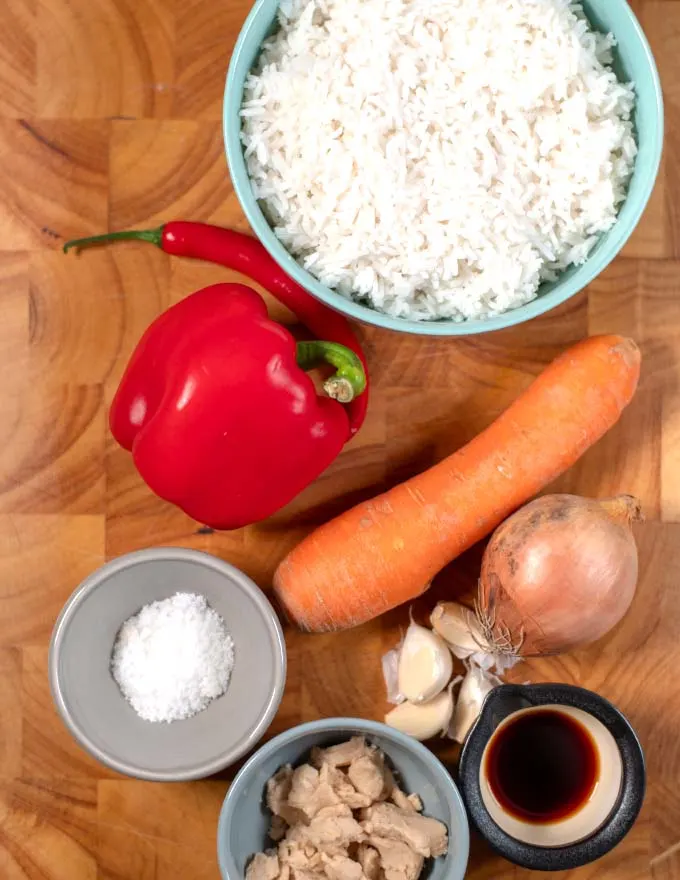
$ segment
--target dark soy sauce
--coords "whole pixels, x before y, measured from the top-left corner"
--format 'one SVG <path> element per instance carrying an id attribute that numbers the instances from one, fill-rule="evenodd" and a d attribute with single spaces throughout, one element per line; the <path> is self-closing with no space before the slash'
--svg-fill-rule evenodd
<path id="1" fill-rule="evenodd" d="M 577 812 L 591 796 L 599 775 L 599 757 L 594 741 L 586 728 L 573 717 L 557 710 L 545 709 L 519 715 L 498 732 L 489 745 L 486 761 L 486 774 L 492 792 L 504 810 L 518 819 L 537 824 L 547 824 L 562 820 Z"/>

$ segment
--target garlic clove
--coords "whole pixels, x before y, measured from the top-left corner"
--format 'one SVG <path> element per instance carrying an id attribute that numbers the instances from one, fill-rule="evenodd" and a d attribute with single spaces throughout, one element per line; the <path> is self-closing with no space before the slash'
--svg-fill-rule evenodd
<path id="1" fill-rule="evenodd" d="M 440 602 L 433 611 L 430 620 L 433 628 L 449 645 L 455 656 L 459 659 L 465 659 L 478 652 L 492 653 L 490 648 L 474 613 L 464 606 L 454 602 Z"/>
<path id="2" fill-rule="evenodd" d="M 485 698 L 489 692 L 502 683 L 500 679 L 478 666 L 471 665 L 462 683 L 457 699 L 448 733 L 448 737 L 462 744 L 479 715 Z"/>
<path id="3" fill-rule="evenodd" d="M 401 642 L 397 647 L 384 654 L 382 658 L 382 668 L 387 694 L 387 701 L 394 705 L 398 705 L 406 699 L 399 689 L 398 677 L 399 659 L 401 651 Z"/>
<path id="4" fill-rule="evenodd" d="M 426 703 L 417 704 L 405 702 L 390 711 L 385 717 L 386 724 L 420 741 L 424 741 L 438 735 L 444 735 L 449 727 L 454 710 L 454 702 L 451 685 L 433 699 Z"/>
<path id="5" fill-rule="evenodd" d="M 412 703 L 422 703 L 431 700 L 443 691 L 451 679 L 453 668 L 453 659 L 448 646 L 442 638 L 428 628 L 418 625 L 412 621 L 406 633 L 399 657 L 398 674 L 398 692 Z"/>

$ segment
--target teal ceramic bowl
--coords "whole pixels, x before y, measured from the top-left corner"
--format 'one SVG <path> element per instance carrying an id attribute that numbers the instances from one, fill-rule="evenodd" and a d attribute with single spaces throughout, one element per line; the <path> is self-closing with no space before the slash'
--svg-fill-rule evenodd
<path id="1" fill-rule="evenodd" d="M 463 802 L 457 788 L 445 767 L 424 745 L 383 724 L 354 718 L 335 718 L 304 724 L 291 729 L 267 743 L 254 754 L 241 770 L 230 787 L 222 807 L 218 827 L 218 859 L 223 880 L 243 880 L 250 856 L 268 847 L 267 835 L 270 819 L 264 801 L 266 783 L 282 765 L 289 763 L 295 766 L 305 761 L 314 746 L 325 747 L 345 741 L 356 735 L 363 735 L 384 752 L 407 793 L 418 792 L 424 804 L 424 813 L 445 823 L 449 831 L 449 853 L 445 856 L 428 862 L 428 871 L 422 876 L 428 880 L 463 880 L 467 866 L 469 847 L 469 826 Z"/>
<path id="2" fill-rule="evenodd" d="M 230 64 L 224 100 L 223 124 L 228 163 L 235 192 L 254 232 L 278 264 L 305 289 L 329 306 L 351 318 L 386 329 L 429 336 L 464 336 L 501 329 L 522 323 L 547 312 L 570 298 L 587 286 L 617 255 L 633 232 L 649 200 L 659 168 L 663 139 L 663 101 L 659 77 L 651 50 L 639 23 L 625 0 L 583 0 L 583 7 L 595 30 L 614 33 L 617 41 L 615 68 L 620 79 L 635 82 L 637 94 L 635 122 L 639 152 L 627 197 L 614 227 L 601 238 L 585 264 L 565 270 L 556 282 L 543 284 L 535 301 L 488 320 L 472 320 L 460 323 L 449 320 L 426 322 L 391 317 L 360 303 L 351 301 L 322 284 L 296 262 L 276 237 L 253 195 L 241 146 L 239 113 L 246 76 L 257 61 L 262 43 L 276 28 L 278 0 L 257 0 L 240 33 Z"/>

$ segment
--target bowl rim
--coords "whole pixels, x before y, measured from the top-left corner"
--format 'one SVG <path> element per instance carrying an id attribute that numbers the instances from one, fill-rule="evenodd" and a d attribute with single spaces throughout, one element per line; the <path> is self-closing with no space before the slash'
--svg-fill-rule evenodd
<path id="1" fill-rule="evenodd" d="M 281 624 L 273 607 L 264 593 L 251 578 L 231 564 L 207 552 L 179 547 L 160 547 L 133 551 L 110 560 L 86 577 L 69 597 L 58 616 L 53 629 L 48 652 L 49 683 L 53 700 L 60 716 L 68 730 L 85 751 L 108 767 L 122 774 L 143 780 L 160 782 L 187 781 L 205 778 L 231 765 L 256 745 L 271 724 L 281 702 L 285 688 L 287 665 L 286 645 Z M 152 771 L 118 758 L 99 748 L 75 719 L 69 707 L 59 670 L 59 658 L 69 625 L 84 601 L 112 576 L 137 564 L 171 560 L 190 561 L 210 568 L 236 585 L 254 601 L 268 630 L 275 649 L 275 683 L 273 691 L 257 724 L 246 737 L 216 759 L 203 762 L 183 771 Z"/>
<path id="2" fill-rule="evenodd" d="M 458 877 L 451 875 L 446 880 L 463 880 L 469 859 L 470 833 L 468 817 L 462 796 L 453 778 L 439 758 L 424 745 L 411 737 L 383 723 L 354 717 L 336 717 L 302 723 L 283 732 L 267 742 L 254 753 L 239 771 L 230 785 L 221 807 L 217 830 L 217 846 L 219 867 L 223 880 L 235 880 L 241 876 L 228 848 L 229 825 L 237 808 L 243 788 L 248 785 L 250 776 L 263 760 L 276 753 L 280 747 L 311 733 L 361 732 L 368 736 L 375 735 L 393 741 L 412 753 L 441 778 L 447 800 L 460 819 L 461 840 L 457 849 L 464 854 L 463 873 Z"/>
<path id="3" fill-rule="evenodd" d="M 619 0 L 621 13 L 627 16 L 639 42 L 649 69 L 654 89 L 654 113 L 657 123 L 650 149 L 650 164 L 638 203 L 622 229 L 619 218 L 608 233 L 610 237 L 606 248 L 600 248 L 580 267 L 575 277 L 570 278 L 557 288 L 523 305 L 486 320 L 479 319 L 457 322 L 447 319 L 436 321 L 419 321 L 391 316 L 347 298 L 324 285 L 302 267 L 281 243 L 269 225 L 252 191 L 240 140 L 240 126 L 231 125 L 230 106 L 234 100 L 234 82 L 235 70 L 256 20 L 273 6 L 277 8 L 279 0 L 257 0 L 246 19 L 238 37 L 228 68 L 223 100 L 222 125 L 227 161 L 233 188 L 239 203 L 255 235 L 282 270 L 312 295 L 333 309 L 361 323 L 406 334 L 440 337 L 457 337 L 487 333 L 519 325 L 551 311 L 585 289 L 619 254 L 635 230 L 646 208 L 657 181 L 663 149 L 665 121 L 663 95 L 659 73 L 650 45 L 639 21 L 627 0 Z M 238 98 L 239 108 L 242 100 L 242 91 Z"/>

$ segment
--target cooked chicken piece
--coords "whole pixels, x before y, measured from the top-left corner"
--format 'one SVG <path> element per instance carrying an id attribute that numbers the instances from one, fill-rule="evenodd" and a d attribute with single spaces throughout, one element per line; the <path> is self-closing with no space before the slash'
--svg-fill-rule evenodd
<path id="1" fill-rule="evenodd" d="M 327 807 L 320 810 L 318 816 L 320 818 L 352 817 L 352 810 L 347 804 L 339 804 L 333 806 Z"/>
<path id="2" fill-rule="evenodd" d="M 311 820 L 321 808 L 341 804 L 342 801 L 327 779 L 321 780 L 320 773 L 314 768 L 307 764 L 298 768 L 294 771 L 291 788 L 288 798 L 288 805 L 302 811 Z"/>
<path id="3" fill-rule="evenodd" d="M 423 812 L 423 803 L 421 797 L 416 793 L 412 793 L 407 796 L 407 799 L 412 806 L 415 811 L 419 813 Z"/>
<path id="4" fill-rule="evenodd" d="M 360 864 L 346 856 L 334 856 L 322 855 L 325 873 L 328 880 L 367 880 Z"/>
<path id="5" fill-rule="evenodd" d="M 279 860 L 276 852 L 269 852 L 267 853 L 259 853 L 254 856 L 247 867 L 246 874 L 246 880 L 277 880 L 280 876 L 280 869 Z"/>
<path id="6" fill-rule="evenodd" d="M 302 868 L 290 868 L 290 880 L 325 880 L 326 875 L 322 872 L 310 870 Z"/>
<path id="7" fill-rule="evenodd" d="M 274 776 L 269 779 L 266 786 L 266 801 L 267 805 L 274 815 L 281 815 L 280 810 L 281 806 L 286 802 L 291 789 L 293 774 L 292 766 L 289 764 L 281 767 Z"/>
<path id="8" fill-rule="evenodd" d="M 357 791 L 371 798 L 372 803 L 380 800 L 386 783 L 384 759 L 381 753 L 377 751 L 369 755 L 365 755 L 351 762 L 347 772 L 349 780 Z"/>
<path id="9" fill-rule="evenodd" d="M 417 794 L 413 794 L 407 795 L 395 784 L 391 791 L 389 798 L 397 807 L 407 812 L 414 811 L 421 813 L 423 809 L 423 802 Z"/>
<path id="10" fill-rule="evenodd" d="M 342 803 L 346 804 L 353 810 L 364 808 L 371 806 L 373 802 L 369 796 L 357 792 L 344 771 L 326 764 L 321 766 L 320 775 L 320 782 L 329 784 Z"/>
<path id="11" fill-rule="evenodd" d="M 307 763 L 296 768 L 293 773 L 288 794 L 288 803 L 294 806 L 300 806 L 300 803 L 311 796 L 319 785 L 319 771 Z"/>
<path id="12" fill-rule="evenodd" d="M 423 867 L 424 857 L 415 852 L 405 842 L 370 836 L 369 841 L 379 852 L 382 868 L 386 880 L 417 880 Z"/>
<path id="13" fill-rule="evenodd" d="M 279 862 L 293 867 L 302 868 L 309 870 L 324 871 L 324 857 L 348 856 L 348 847 L 344 845 L 325 845 L 322 850 L 310 844 L 303 845 L 300 841 L 284 841 L 279 847 Z"/>
<path id="14" fill-rule="evenodd" d="M 333 767 L 341 767 L 348 766 L 355 760 L 361 757 L 372 754 L 375 749 L 367 744 L 363 737 L 353 737 L 349 741 L 324 749 L 316 748 L 312 749 L 311 762 L 314 766 L 320 769 L 324 763 L 328 764 Z"/>
<path id="15" fill-rule="evenodd" d="M 267 806 L 275 816 L 280 816 L 290 826 L 308 822 L 305 813 L 289 805 L 288 800 L 292 785 L 293 777 L 293 770 L 291 765 L 285 765 L 267 782 L 266 797 Z"/>
<path id="16" fill-rule="evenodd" d="M 288 825 L 284 819 L 279 815 L 273 815 L 269 831 L 269 838 L 274 842 L 278 842 L 284 838 L 288 828 Z"/>
<path id="17" fill-rule="evenodd" d="M 307 826 L 298 826 L 291 829 L 288 835 L 288 840 L 306 845 L 311 845 L 317 848 L 325 848 L 329 846 L 342 846 L 346 847 L 353 842 L 358 842 L 365 838 L 360 824 L 353 818 L 351 809 L 343 804 L 332 807 L 327 807 L 320 810 Z"/>
<path id="18" fill-rule="evenodd" d="M 305 875 L 310 874 L 317 878 L 336 880 L 366 880 L 358 863 L 350 858 L 346 846 L 329 846 L 320 851 L 311 845 L 303 846 L 298 842 L 284 842 L 279 848 L 279 862 L 282 867 L 291 870 L 295 879 L 302 871 Z"/>
<path id="19" fill-rule="evenodd" d="M 437 820 L 419 815 L 413 809 L 409 811 L 403 810 L 392 804 L 381 803 L 362 811 L 362 825 L 367 834 L 389 839 L 402 841 L 420 855 L 426 857 L 436 857 L 447 853 L 447 830 L 445 825 Z"/>
<path id="20" fill-rule="evenodd" d="M 383 876 L 379 852 L 367 844 L 363 843 L 359 845 L 358 854 L 358 860 L 363 870 L 366 880 L 382 880 Z"/>
<path id="21" fill-rule="evenodd" d="M 311 858 L 309 854 L 305 852 L 304 846 L 298 842 L 292 842 L 287 839 L 279 843 L 278 852 L 278 856 L 280 864 L 290 866 L 290 868 L 295 868 L 308 869 Z M 312 848 L 312 854 L 316 853 L 316 849 Z"/>
<path id="22" fill-rule="evenodd" d="M 390 794 L 389 798 L 398 808 L 407 812 L 414 812 L 414 807 L 407 795 L 395 784 Z"/>

